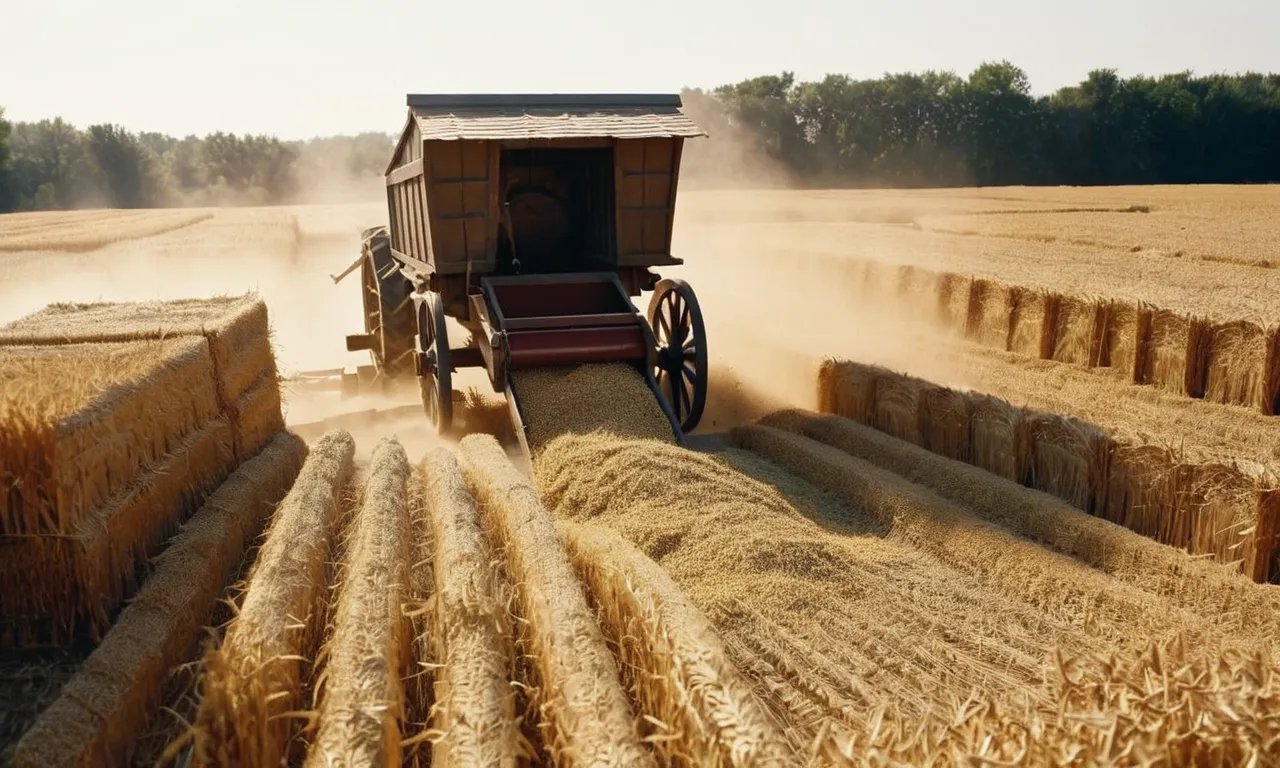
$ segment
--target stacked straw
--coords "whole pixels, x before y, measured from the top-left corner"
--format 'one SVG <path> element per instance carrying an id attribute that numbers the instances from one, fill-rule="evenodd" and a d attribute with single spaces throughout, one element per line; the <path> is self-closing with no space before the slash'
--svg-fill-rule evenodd
<path id="1" fill-rule="evenodd" d="M 1271 577 L 1278 547 L 1275 533 L 1280 520 L 1272 479 L 1263 470 L 1251 471 L 1245 464 L 1186 463 L 1167 450 L 1074 418 L 1020 409 L 989 395 L 953 392 L 947 398 L 968 400 L 967 407 L 947 410 L 945 426 L 928 427 L 939 416 L 920 405 L 918 435 L 939 431 L 960 434 L 954 423 L 956 412 L 968 413 L 969 462 L 1003 478 L 1049 493 L 1079 508 L 1191 553 L 1209 555 L 1261 582 Z M 820 369 L 820 410 L 857 421 L 901 438 L 902 432 L 879 416 L 886 408 L 899 414 L 905 391 L 933 391 L 926 403 L 941 396 L 925 382 L 873 366 L 829 359 Z M 935 450 L 940 441 L 907 440 Z M 881 392 L 891 393 L 891 400 L 881 405 Z M 952 457 L 956 452 L 954 445 L 941 452 Z"/>
<path id="2" fill-rule="evenodd" d="M 323 436 L 313 447 L 295 482 L 273 515 L 266 538 L 253 565 L 239 610 L 220 646 L 206 653 L 201 676 L 201 701 L 195 724 L 195 759 L 199 765 L 280 765 L 289 753 L 298 722 L 287 714 L 299 709 L 320 641 L 327 598 L 326 570 L 336 535 L 345 490 L 354 472 L 355 443 L 349 433 L 337 429 Z"/>
<path id="3" fill-rule="evenodd" d="M 18 743 L 11 763 L 17 767 L 127 764 L 136 739 L 159 706 L 171 668 L 191 657 L 221 593 L 232 576 L 248 543 L 257 535 L 276 502 L 285 495 L 306 455 L 306 445 L 290 433 L 280 433 L 257 457 L 239 467 L 182 528 L 158 558 L 156 570 L 88 659 Z"/>
<path id="4" fill-rule="evenodd" d="M 54 305 L 0 329 L 0 552 L 0 577 L 15 588 L 0 592 L 0 646 L 66 645 L 80 638 L 100 640 L 121 602 L 136 589 L 140 570 L 149 556 L 236 466 L 256 454 L 284 425 L 264 307 L 258 300 L 218 299 L 132 304 Z"/>
<path id="5" fill-rule="evenodd" d="M 326 659 L 317 689 L 319 726 L 306 757 L 305 766 L 353 765 L 398 766 L 401 758 L 401 731 L 405 708 L 403 681 L 408 676 L 412 655 L 408 646 L 410 627 L 403 608 L 410 591 L 411 528 L 408 514 L 407 487 L 410 467 L 403 447 L 394 438 L 381 440 L 374 450 L 360 509 L 355 517 L 342 571 L 333 630 L 320 655 Z"/>
<path id="6" fill-rule="evenodd" d="M 536 704 L 533 709 L 542 710 L 542 741 L 548 757 L 558 764 L 655 766 L 653 756 L 642 743 L 638 725 L 619 677 L 619 670 L 557 534 L 552 518 L 530 481 L 515 468 L 492 436 L 472 434 L 461 441 L 461 462 L 464 475 L 482 505 L 489 537 L 501 544 L 512 581 L 516 584 L 521 617 L 519 647 L 533 668 Z"/>

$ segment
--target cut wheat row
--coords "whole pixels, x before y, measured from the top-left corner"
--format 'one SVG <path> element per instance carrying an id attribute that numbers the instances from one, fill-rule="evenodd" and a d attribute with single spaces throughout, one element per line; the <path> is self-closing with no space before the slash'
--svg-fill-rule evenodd
<path id="1" fill-rule="evenodd" d="M 521 619 L 518 643 L 522 654 L 531 659 L 536 687 L 534 711 L 542 711 L 542 745 L 552 762 L 569 765 L 620 764 L 640 766 L 655 765 L 653 756 L 641 741 L 637 722 L 619 678 L 619 671 L 556 532 L 551 515 L 542 504 L 534 487 L 511 463 L 495 439 L 486 435 L 471 435 L 461 441 L 460 459 L 464 475 L 485 510 L 484 522 L 492 539 L 501 544 L 509 573 L 516 586 Z"/>
<path id="2" fill-rule="evenodd" d="M 248 542 L 257 535 L 273 506 L 288 490 L 306 456 L 306 445 L 289 433 L 281 433 L 255 458 L 240 466 L 178 533 L 157 560 L 154 573 L 75 676 L 20 741 L 13 757 L 13 766 L 121 765 L 128 759 L 136 739 L 158 707 L 170 669 L 192 656 L 217 599 L 237 566 Z"/>
<path id="3" fill-rule="evenodd" d="M 307 755 L 305 766 L 354 765 L 397 766 L 401 759 L 401 733 L 404 717 L 404 681 L 411 667 L 409 622 L 404 611 L 410 588 L 411 533 L 407 502 L 407 485 L 410 467 L 403 447 L 394 439 L 383 439 L 374 450 L 359 510 L 351 524 L 345 559 L 339 575 L 340 585 L 332 634 L 321 649 L 322 669 L 317 681 L 318 726 Z"/>
<path id="4" fill-rule="evenodd" d="M 730 662 L 713 627 L 656 563 L 608 528 L 561 522 L 558 527 L 570 559 L 591 593 L 594 604 L 619 655 L 624 678 L 654 731 L 649 737 L 664 764 L 687 766 L 788 766 L 798 759 L 782 730 L 755 697 L 750 686 Z"/>
<path id="5" fill-rule="evenodd" d="M 346 487 L 354 471 L 355 441 L 343 430 L 327 434 L 314 445 L 292 489 L 277 509 L 249 577 L 241 605 L 221 645 L 205 655 L 200 684 L 201 701 L 195 725 L 195 758 L 199 764 L 278 765 L 290 752 L 299 721 L 288 714 L 301 708 L 303 689 L 318 651 L 326 596 L 326 572 Z"/>
<path id="6" fill-rule="evenodd" d="M 467 766 L 515 766 L 517 759 L 534 757 L 523 752 L 516 712 L 513 629 L 507 615 L 505 586 L 496 570 L 496 556 L 483 530 L 479 508 L 467 487 L 456 457 L 450 449 L 438 448 L 428 453 L 421 466 L 426 480 L 426 506 L 434 548 L 432 562 L 435 581 L 435 599 L 424 641 L 436 663 L 435 703 L 430 724 L 438 736 L 432 745 L 432 764 Z"/>

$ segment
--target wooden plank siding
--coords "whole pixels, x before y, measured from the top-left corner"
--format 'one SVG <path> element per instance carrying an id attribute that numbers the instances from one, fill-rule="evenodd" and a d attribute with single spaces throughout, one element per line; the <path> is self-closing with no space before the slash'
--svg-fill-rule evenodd
<path id="1" fill-rule="evenodd" d="M 670 138 L 647 138 L 643 139 L 620 139 L 615 141 L 615 172 L 617 195 L 616 204 L 618 267 L 669 264 L 676 181 L 681 150 L 681 140 Z"/>
<path id="2" fill-rule="evenodd" d="M 427 181 L 424 209 L 429 213 L 428 227 L 431 234 L 433 264 L 438 274 L 456 274 L 465 272 L 470 258 L 472 273 L 484 273 L 493 271 L 499 211 L 497 182 L 499 153 L 496 143 L 487 141 L 426 142 L 423 154 L 424 177 Z"/>

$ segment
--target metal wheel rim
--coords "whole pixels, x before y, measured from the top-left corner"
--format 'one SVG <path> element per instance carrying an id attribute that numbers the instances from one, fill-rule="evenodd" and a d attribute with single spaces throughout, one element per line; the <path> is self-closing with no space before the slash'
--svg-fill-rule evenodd
<path id="1" fill-rule="evenodd" d="M 654 334 L 658 355 L 654 373 L 655 378 L 683 431 L 690 431 L 696 427 L 705 406 L 707 361 L 705 328 L 699 304 L 690 286 L 682 280 L 664 280 L 657 286 L 649 308 L 650 323 Z"/>

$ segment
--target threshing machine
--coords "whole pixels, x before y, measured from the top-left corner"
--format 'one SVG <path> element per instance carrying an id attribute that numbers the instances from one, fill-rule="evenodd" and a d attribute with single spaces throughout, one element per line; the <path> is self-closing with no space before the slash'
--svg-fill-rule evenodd
<path id="1" fill-rule="evenodd" d="M 524 419 L 510 373 L 527 368 L 624 361 L 640 370 L 667 415 L 678 441 L 699 422 L 707 395 L 707 347 L 702 315 L 694 291 L 681 279 L 664 279 L 652 270 L 683 263 L 669 252 L 683 139 L 706 135 L 681 111 L 680 97 L 669 95 L 410 95 L 408 117 L 385 175 L 390 225 L 364 231 L 360 266 L 363 284 L 365 333 L 347 336 L 347 350 L 370 350 L 378 374 L 394 379 L 418 378 L 426 415 L 442 435 L 452 428 L 455 399 L 451 376 L 460 367 L 484 367 L 494 392 L 505 395 L 516 432 L 524 444 Z M 455 346 L 445 325 L 451 317 L 470 335 Z M 652 291 L 646 318 L 631 299 Z"/>

